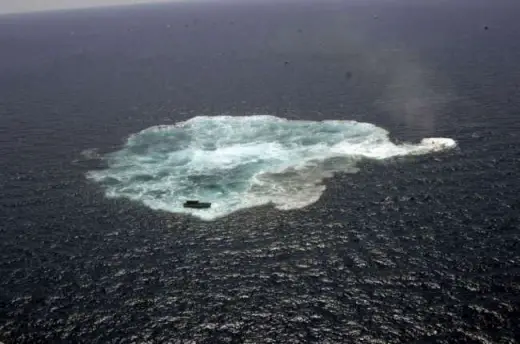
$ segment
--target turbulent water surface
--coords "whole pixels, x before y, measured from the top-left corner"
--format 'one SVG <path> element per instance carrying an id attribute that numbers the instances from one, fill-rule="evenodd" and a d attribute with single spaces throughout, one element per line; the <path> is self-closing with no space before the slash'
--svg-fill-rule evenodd
<path id="1" fill-rule="evenodd" d="M 517 1 L 402 2 L 396 1 L 293 3 L 250 2 L 240 5 L 197 3 L 0 17 L 0 342 L 18 343 L 514 343 L 519 334 L 520 274 L 519 168 L 520 160 L 519 88 L 520 30 Z M 213 202 L 211 210 L 189 210 L 181 206 L 190 197 Z"/>
<path id="2" fill-rule="evenodd" d="M 295 209 L 314 203 L 325 189 L 321 182 L 323 178 L 332 176 L 332 172 L 344 172 L 355 171 L 357 163 L 363 159 L 387 159 L 391 157 L 424 154 L 453 148 L 457 144 L 450 138 L 433 138 L 423 139 L 420 144 L 409 144 L 395 145 L 389 140 L 387 131 L 370 124 L 351 121 L 289 121 L 278 117 L 257 115 L 242 117 L 223 116 L 211 117 L 197 117 L 175 125 L 149 128 L 131 136 L 122 150 L 111 154 L 107 157 L 109 168 L 105 170 L 89 172 L 88 177 L 105 184 L 108 197 L 125 197 L 142 202 L 152 208 L 176 212 L 187 212 L 208 220 L 227 215 L 238 210 L 273 203 L 280 209 Z M 212 203 L 211 209 L 196 210 L 184 208 L 183 203 L 190 199 L 201 199 Z"/>

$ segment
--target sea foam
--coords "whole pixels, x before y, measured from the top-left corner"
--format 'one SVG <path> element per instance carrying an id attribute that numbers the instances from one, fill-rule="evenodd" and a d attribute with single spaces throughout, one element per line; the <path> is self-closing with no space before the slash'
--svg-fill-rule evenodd
<path id="1" fill-rule="evenodd" d="M 204 220 L 212 220 L 242 209 L 272 203 L 277 209 L 286 210 L 304 207 L 317 201 L 325 189 L 323 180 L 337 172 L 355 172 L 357 163 L 363 159 L 381 160 L 399 156 L 426 154 L 450 149 L 456 146 L 456 142 L 449 138 L 425 138 L 420 143 L 393 144 L 386 130 L 369 123 L 341 120 L 312 121 L 290 120 L 268 115 L 250 116 L 200 116 L 172 125 L 155 126 L 130 136 L 121 150 L 104 155 L 107 165 L 105 169 L 88 172 L 87 177 L 101 184 L 106 191 L 106 196 L 126 198 L 140 202 L 151 208 L 177 213 L 188 213 Z M 213 203 L 210 209 L 189 209 L 182 206 L 190 198 Z"/>

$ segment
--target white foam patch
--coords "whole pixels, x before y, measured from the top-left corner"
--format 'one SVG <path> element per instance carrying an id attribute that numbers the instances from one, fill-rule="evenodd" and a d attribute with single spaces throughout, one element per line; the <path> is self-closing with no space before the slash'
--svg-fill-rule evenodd
<path id="1" fill-rule="evenodd" d="M 325 189 L 323 179 L 338 171 L 347 172 L 356 172 L 356 164 L 362 159 L 386 159 L 398 156 L 425 154 L 450 149 L 456 146 L 456 142 L 448 138 L 427 138 L 416 144 L 395 144 L 390 141 L 387 131 L 372 124 L 352 121 L 329 120 L 320 122 L 285 119 L 267 115 L 238 117 L 233 116 L 197 117 L 176 124 L 151 127 L 129 137 L 123 148 L 104 157 L 109 165 L 106 169 L 88 172 L 87 177 L 102 184 L 106 189 L 106 197 L 122 197 L 141 202 L 151 208 L 177 213 L 188 213 L 205 220 L 212 220 L 242 209 L 273 203 L 276 208 L 286 210 L 304 207 L 317 201 Z M 183 207 L 183 203 L 190 198 L 213 203 L 210 209 L 192 209 Z"/>

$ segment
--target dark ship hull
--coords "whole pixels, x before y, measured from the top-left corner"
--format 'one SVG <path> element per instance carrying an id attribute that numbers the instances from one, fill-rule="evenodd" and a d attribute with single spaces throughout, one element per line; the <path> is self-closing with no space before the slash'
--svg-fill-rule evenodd
<path id="1" fill-rule="evenodd" d="M 204 209 L 209 208 L 211 207 L 211 203 L 207 202 L 201 202 L 193 200 L 189 200 L 191 201 L 187 201 L 184 203 L 184 207 L 187 208 Z"/>

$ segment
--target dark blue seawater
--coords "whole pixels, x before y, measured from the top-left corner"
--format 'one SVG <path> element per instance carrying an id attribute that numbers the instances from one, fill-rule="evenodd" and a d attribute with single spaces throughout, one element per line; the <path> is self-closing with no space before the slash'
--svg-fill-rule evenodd
<path id="1" fill-rule="evenodd" d="M 520 336 L 520 185 L 517 177 L 520 166 L 520 4 L 515 1 L 402 1 L 273 4 L 181 4 L 4 16 L 0 17 L 0 341 L 7 343 L 406 343 L 513 343 Z M 268 206 L 242 211 L 213 222 L 152 210 L 130 200 L 106 198 L 102 188 L 84 177 L 88 171 L 102 167 L 102 162 L 85 156 L 118 150 L 128 135 L 153 125 L 170 124 L 199 115 L 239 115 L 260 113 L 295 119 L 349 119 L 370 122 L 389 130 L 396 141 L 415 141 L 428 136 L 450 137 L 458 141 L 457 150 L 390 163 L 365 162 L 358 174 L 338 174 L 326 182 L 327 190 L 318 202 L 301 210 L 280 211 Z"/>

